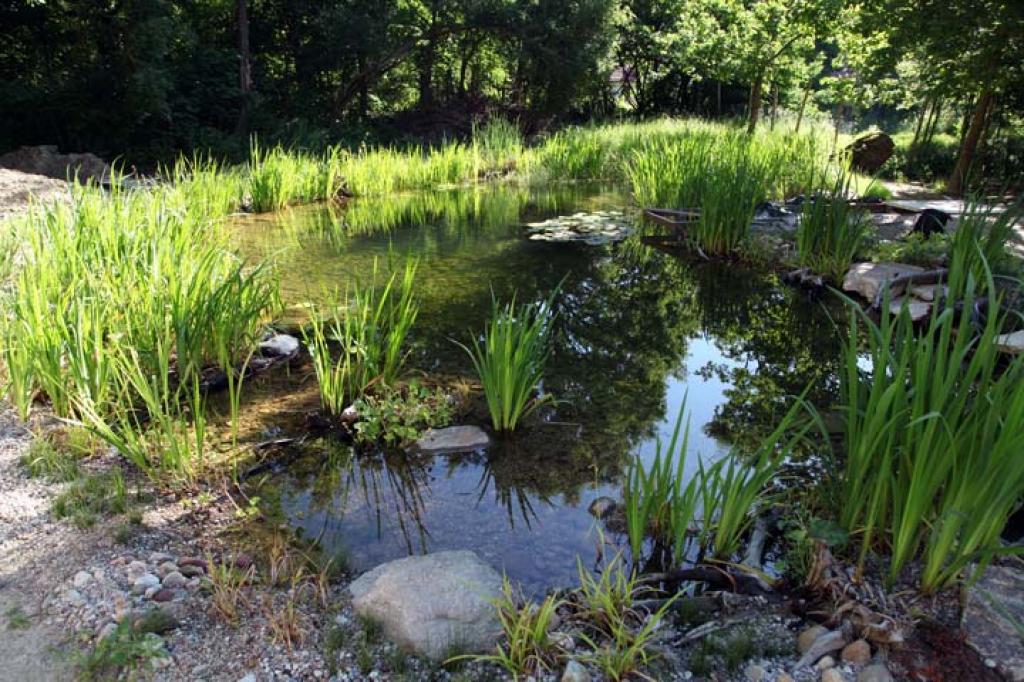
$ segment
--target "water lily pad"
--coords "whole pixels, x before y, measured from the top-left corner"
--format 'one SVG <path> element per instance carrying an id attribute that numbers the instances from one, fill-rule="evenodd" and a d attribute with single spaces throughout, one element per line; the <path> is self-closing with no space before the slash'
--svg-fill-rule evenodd
<path id="1" fill-rule="evenodd" d="M 601 245 L 623 240 L 634 230 L 621 211 L 608 210 L 589 213 L 580 212 L 569 216 L 560 216 L 544 221 L 526 224 L 529 239 L 538 241 L 561 242 L 580 242 L 590 245 Z"/>

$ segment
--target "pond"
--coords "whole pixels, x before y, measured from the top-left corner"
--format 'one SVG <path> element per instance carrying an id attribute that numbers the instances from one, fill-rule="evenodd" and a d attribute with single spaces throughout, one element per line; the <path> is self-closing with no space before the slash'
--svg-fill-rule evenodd
<path id="1" fill-rule="evenodd" d="M 686 469 L 727 452 L 732 443 L 754 440 L 783 408 L 785 399 L 811 385 L 810 398 L 827 405 L 835 395 L 838 340 L 832 319 L 823 305 L 781 285 L 775 274 L 730 263 L 695 262 L 652 246 L 638 233 L 616 244 L 554 243 L 528 239 L 526 224 L 572 213 L 631 209 L 628 197 L 613 186 L 568 184 L 553 187 L 487 186 L 355 201 L 342 209 L 318 207 L 248 218 L 236 227 L 245 253 L 253 259 L 271 259 L 280 269 L 288 318 L 302 320 L 306 302 L 322 299 L 354 280 L 366 281 L 375 265 L 384 271 L 411 255 L 418 259 L 417 289 L 421 310 L 413 335 L 410 365 L 418 372 L 470 377 L 471 365 L 454 340 L 467 341 L 487 320 L 492 298 L 540 301 L 562 283 L 554 305 L 557 316 L 544 386 L 559 402 L 515 438 L 478 453 L 444 456 L 398 453 L 352 453 L 349 447 L 329 439 L 305 441 L 285 471 L 265 482 L 258 494 L 275 502 L 284 521 L 331 552 L 343 552 L 357 571 L 412 553 L 470 548 L 533 592 L 576 583 L 577 558 L 588 566 L 595 561 L 599 536 L 587 506 L 600 496 L 620 497 L 622 476 L 632 457 L 653 458 L 659 439 L 667 441 L 683 401 L 692 417 Z"/>

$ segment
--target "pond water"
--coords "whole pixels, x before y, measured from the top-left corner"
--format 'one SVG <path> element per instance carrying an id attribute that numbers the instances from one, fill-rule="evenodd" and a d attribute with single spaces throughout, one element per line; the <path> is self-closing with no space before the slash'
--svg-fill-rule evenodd
<path id="1" fill-rule="evenodd" d="M 470 376 L 469 360 L 451 339 L 465 340 L 487 320 L 492 297 L 543 300 L 561 281 L 552 351 L 544 385 L 560 401 L 514 439 L 470 455 L 439 456 L 399 453 L 352 453 L 346 445 L 324 439 L 305 442 L 286 470 L 265 484 L 259 494 L 277 504 L 282 520 L 328 550 L 344 552 L 356 571 L 411 553 L 470 548 L 534 592 L 575 583 L 578 558 L 587 566 L 597 557 L 597 534 L 587 506 L 599 496 L 620 497 L 622 474 L 633 456 L 652 459 L 659 438 L 667 441 L 684 400 L 692 420 L 686 467 L 692 472 L 699 458 L 719 458 L 733 443 L 756 438 L 778 413 L 786 397 L 811 386 L 812 400 L 825 405 L 834 397 L 838 338 L 826 308 L 781 285 L 775 274 L 734 264 L 694 262 L 648 245 L 638 233 L 615 245 L 530 241 L 525 223 L 581 212 L 631 208 L 628 197 L 614 187 L 575 184 L 544 188 L 497 186 L 458 189 L 352 202 L 344 209 L 318 207 L 246 219 L 237 228 L 245 252 L 253 259 L 271 259 L 281 269 L 283 294 L 291 319 L 303 319 L 304 305 L 371 273 L 375 262 L 385 271 L 409 253 L 419 259 L 417 287 L 421 310 L 412 340 L 411 367 L 425 372 Z"/>

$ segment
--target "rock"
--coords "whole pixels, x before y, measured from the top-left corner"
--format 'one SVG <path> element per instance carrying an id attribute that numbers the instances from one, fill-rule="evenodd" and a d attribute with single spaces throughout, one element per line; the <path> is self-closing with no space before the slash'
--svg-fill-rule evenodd
<path id="1" fill-rule="evenodd" d="M 902 276 L 926 272 L 922 267 L 891 262 L 873 263 L 866 262 L 853 264 L 844 278 L 842 287 L 844 291 L 856 293 L 868 301 L 873 301 L 881 288 L 884 284 Z"/>
<path id="2" fill-rule="evenodd" d="M 843 648 L 841 654 L 841 660 L 848 663 L 856 665 L 865 665 L 871 660 L 871 651 L 870 646 L 866 640 L 862 639 L 858 639 Z"/>
<path id="3" fill-rule="evenodd" d="M 117 629 L 117 623 L 113 622 L 108 622 L 101 628 L 97 636 L 98 640 L 102 640 L 112 635 Z"/>
<path id="4" fill-rule="evenodd" d="M 157 591 L 151 596 L 151 599 L 156 602 L 164 603 L 172 601 L 175 595 L 174 590 L 165 588 Z"/>
<path id="5" fill-rule="evenodd" d="M 81 589 L 87 586 L 93 579 L 92 575 L 85 571 L 77 571 L 73 578 L 73 583 L 75 588 Z"/>
<path id="6" fill-rule="evenodd" d="M 490 442 L 488 435 L 480 427 L 468 425 L 454 426 L 441 429 L 428 429 L 416 443 L 415 448 L 427 453 L 441 453 L 474 451 L 487 447 Z"/>
<path id="7" fill-rule="evenodd" d="M 148 572 L 148 567 L 145 562 L 134 560 L 129 563 L 127 568 L 128 576 L 135 578 Z"/>
<path id="8" fill-rule="evenodd" d="M 162 581 L 162 587 L 172 589 L 184 587 L 188 581 L 183 574 L 177 571 L 173 571 L 165 576 Z"/>
<path id="9" fill-rule="evenodd" d="M 767 674 L 764 666 L 753 664 L 747 667 L 745 671 L 745 677 L 748 682 L 762 682 Z"/>
<path id="10" fill-rule="evenodd" d="M 561 682 L 591 682 L 591 676 L 589 672 L 582 664 L 575 660 L 570 660 L 566 665 L 565 669 L 561 678 Z"/>
<path id="11" fill-rule="evenodd" d="M 794 682 L 793 678 L 789 674 L 785 672 L 780 672 L 776 678 L 776 682 Z"/>
<path id="12" fill-rule="evenodd" d="M 179 568 L 178 565 L 173 562 L 169 561 L 165 561 L 160 564 L 157 569 L 157 575 L 160 577 L 164 577 L 169 574 L 173 572 L 178 572 Z"/>
<path id="13" fill-rule="evenodd" d="M 817 661 L 827 654 L 840 649 L 845 645 L 845 638 L 843 633 L 838 630 L 833 631 L 827 631 L 816 639 L 804 653 L 795 666 L 797 669 L 812 665 Z"/>
<path id="14" fill-rule="evenodd" d="M 830 631 L 822 625 L 815 625 L 805 629 L 798 635 L 797 642 L 797 648 L 799 653 L 806 653 L 818 638 Z"/>
<path id="15" fill-rule="evenodd" d="M 601 519 L 605 518 L 614 511 L 617 505 L 615 500 L 606 496 L 601 496 L 592 501 L 588 508 L 589 513 L 596 518 Z"/>
<path id="16" fill-rule="evenodd" d="M 884 664 L 873 664 L 867 666 L 860 671 L 857 677 L 857 682 L 893 682 L 893 678 Z"/>
<path id="17" fill-rule="evenodd" d="M 895 148 L 894 142 L 890 136 L 882 132 L 875 132 L 858 137 L 854 142 L 847 146 L 846 150 L 850 155 L 853 168 L 869 175 L 876 173 L 892 155 Z"/>
<path id="18" fill-rule="evenodd" d="M 60 154 L 57 145 L 41 145 L 39 146 L 25 146 L 0 156 L 0 167 L 62 180 L 68 180 L 76 177 L 81 183 L 90 180 L 102 184 L 109 182 L 112 170 L 103 160 L 91 153 L 80 153 Z"/>
<path id="19" fill-rule="evenodd" d="M 947 225 L 952 217 L 949 213 L 933 208 L 927 208 L 921 212 L 915 222 L 911 232 L 921 234 L 925 239 L 929 238 L 932 234 L 945 234 Z"/>
<path id="20" fill-rule="evenodd" d="M 994 341 L 997 347 L 1001 352 L 1013 354 L 1019 354 L 1024 352 L 1024 330 L 1020 330 L 1014 332 L 1000 335 L 996 337 Z"/>
<path id="21" fill-rule="evenodd" d="M 255 674 L 250 672 L 245 675 L 237 680 L 237 682 L 257 682 L 257 678 L 256 678 Z"/>
<path id="22" fill-rule="evenodd" d="M 1015 626 L 1024 621 L 1024 572 L 1009 566 L 999 566 L 989 565 L 978 581 L 967 589 L 962 619 L 962 629 L 967 642 L 985 659 L 991 659 L 1004 678 L 1017 682 L 1024 680 L 1024 640 Z"/>
<path id="23" fill-rule="evenodd" d="M 206 560 L 195 557 L 182 557 L 178 562 L 179 567 L 182 568 L 190 566 L 202 568 L 204 572 L 208 569 L 208 564 Z"/>
<path id="24" fill-rule="evenodd" d="M 463 550 L 408 557 L 383 564 L 365 573 L 349 586 L 355 612 L 380 624 L 389 638 L 404 649 L 438 660 L 451 655 L 454 649 L 462 653 L 484 652 L 491 649 L 502 632 L 492 600 L 501 596 L 502 577 L 473 552 Z"/>
<path id="25" fill-rule="evenodd" d="M 195 578 L 205 576 L 205 571 L 203 567 L 189 564 L 187 565 L 180 566 L 179 570 L 180 574 L 187 578 Z"/>
<path id="26" fill-rule="evenodd" d="M 916 285 L 911 287 L 911 295 L 916 298 L 922 301 L 931 302 L 935 300 L 940 285 L 930 284 L 928 285 Z"/>
<path id="27" fill-rule="evenodd" d="M 260 342 L 259 347 L 259 353 L 265 357 L 276 358 L 288 358 L 297 354 L 299 350 L 300 346 L 299 340 L 293 336 L 286 334 L 275 334 Z"/>
<path id="28" fill-rule="evenodd" d="M 253 566 L 253 559 L 248 555 L 244 553 L 240 553 L 232 558 L 232 563 L 235 568 L 242 571 L 246 571 Z"/>
<path id="29" fill-rule="evenodd" d="M 150 573 L 144 573 L 134 580 L 131 590 L 134 595 L 141 595 L 151 588 L 158 588 L 160 584 L 160 579 L 156 576 Z"/>
<path id="30" fill-rule="evenodd" d="M 83 606 L 85 604 L 85 600 L 77 589 L 70 589 L 65 592 L 64 598 L 67 603 L 72 606 L 77 607 Z"/>
<path id="31" fill-rule="evenodd" d="M 905 303 L 911 318 L 913 322 L 920 322 L 928 318 L 931 312 L 932 305 L 931 303 L 919 301 L 911 298 L 897 297 L 890 301 L 890 312 L 894 315 L 899 315 Z"/>
<path id="32" fill-rule="evenodd" d="M 151 564 L 158 565 L 168 562 L 173 562 L 174 559 L 173 555 L 163 552 L 152 552 L 148 559 Z"/>
<path id="33" fill-rule="evenodd" d="M 819 660 L 815 666 L 819 670 L 823 671 L 835 667 L 835 660 L 830 656 L 826 655 Z"/>
<path id="34" fill-rule="evenodd" d="M 841 671 L 833 667 L 822 670 L 821 678 L 821 682 L 844 682 L 844 677 Z"/>

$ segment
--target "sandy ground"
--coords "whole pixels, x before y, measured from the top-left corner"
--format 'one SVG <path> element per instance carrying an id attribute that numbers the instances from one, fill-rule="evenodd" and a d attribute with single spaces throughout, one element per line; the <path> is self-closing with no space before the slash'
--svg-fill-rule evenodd
<path id="1" fill-rule="evenodd" d="M 66 200 L 68 196 L 68 184 L 61 180 L 57 180 L 43 176 L 30 174 L 4 168 L 0 168 L 0 221 L 20 214 L 26 211 L 32 199 L 45 203 L 56 200 Z"/>

